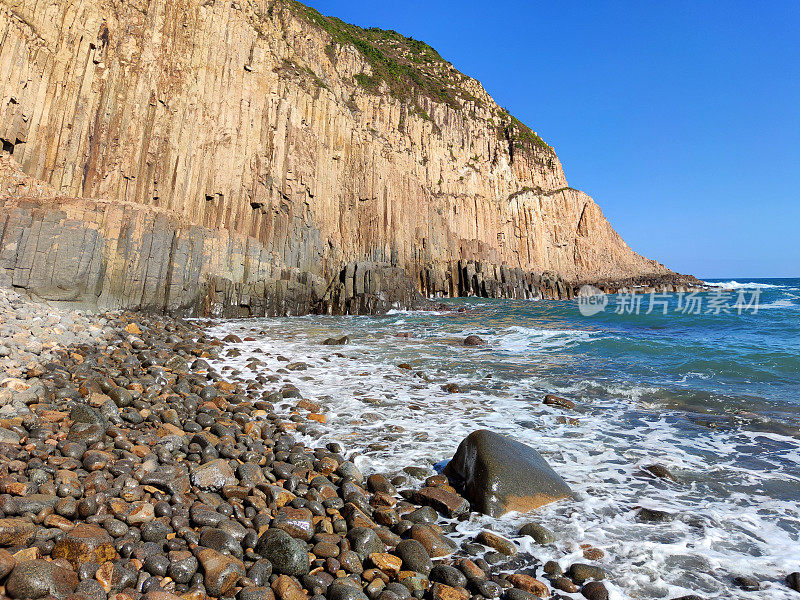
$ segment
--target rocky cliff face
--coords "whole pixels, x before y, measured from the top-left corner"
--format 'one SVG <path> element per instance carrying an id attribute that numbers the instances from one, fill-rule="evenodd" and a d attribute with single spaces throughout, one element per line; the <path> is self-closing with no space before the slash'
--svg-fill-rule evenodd
<path id="1" fill-rule="evenodd" d="M 424 294 L 529 297 L 570 297 L 579 282 L 670 276 L 666 267 L 635 254 L 614 231 L 590 197 L 568 186 L 555 151 L 497 105 L 477 82 L 461 74 L 426 45 L 383 30 L 363 30 L 323 16 L 292 0 L 48 0 L 0 0 L 0 138 L 6 155 L 0 210 L 0 277 L 45 299 L 78 302 L 101 309 L 120 307 L 235 315 L 296 313 L 309 311 L 354 312 L 382 310 L 393 304 L 412 305 Z"/>

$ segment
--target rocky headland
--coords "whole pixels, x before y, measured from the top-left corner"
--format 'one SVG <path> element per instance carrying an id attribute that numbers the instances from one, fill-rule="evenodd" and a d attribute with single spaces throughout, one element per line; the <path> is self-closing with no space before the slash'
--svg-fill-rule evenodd
<path id="1" fill-rule="evenodd" d="M 569 187 L 555 150 L 537 134 L 496 104 L 480 83 L 460 73 L 430 46 L 390 31 L 354 27 L 290 0 L 54 1 L 45 10 L 33 0 L 0 0 L 0 137 L 4 156 L 0 165 L 0 281 L 37 298 L 93 310 L 137 309 L 187 315 L 248 316 L 320 313 L 373 313 L 399 306 L 418 306 L 428 297 L 572 298 L 583 283 L 599 283 L 611 291 L 633 280 L 639 288 L 675 289 L 693 281 L 633 252 L 618 235 L 589 196 Z"/>

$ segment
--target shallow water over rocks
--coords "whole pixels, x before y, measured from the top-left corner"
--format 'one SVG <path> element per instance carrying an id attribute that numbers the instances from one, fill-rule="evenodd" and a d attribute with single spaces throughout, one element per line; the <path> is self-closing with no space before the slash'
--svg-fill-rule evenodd
<path id="1" fill-rule="evenodd" d="M 693 593 L 709 598 L 793 598 L 783 578 L 800 568 L 800 437 L 800 408 L 786 399 L 800 397 L 800 385 L 791 362 L 794 313 L 800 288 L 787 285 L 764 299 L 769 307 L 788 294 L 791 308 L 767 309 L 747 322 L 716 322 L 702 315 L 692 322 L 605 316 L 600 322 L 581 318 L 573 303 L 453 300 L 451 313 L 396 313 L 385 317 L 272 319 L 218 323 L 211 331 L 221 337 L 229 333 L 253 340 L 236 344 L 238 356 L 222 356 L 215 365 L 237 370 L 244 378 L 258 372 L 259 364 L 280 374 L 280 383 L 296 385 L 302 396 L 320 404 L 327 421 L 315 427 L 325 440 L 341 440 L 363 452 L 355 462 L 363 472 L 403 473 L 403 467 L 429 465 L 429 469 L 411 474 L 419 478 L 435 473 L 434 466 L 452 456 L 459 442 L 474 429 L 488 428 L 535 447 L 576 492 L 577 500 L 560 502 L 537 511 L 535 519 L 555 533 L 556 543 L 535 549 L 541 560 L 557 559 L 563 568 L 584 556 L 584 545 L 604 551 L 600 562 L 613 576 L 608 584 L 612 598 L 671 598 Z M 455 538 L 473 536 L 486 526 L 511 537 L 528 518 L 513 514 L 497 519 L 476 516 L 455 526 Z M 743 575 L 760 580 L 760 591 L 746 593 L 733 581 Z M 758 349 L 758 335 L 784 327 L 767 349 Z M 484 338 L 486 345 L 465 346 L 463 340 L 472 333 Z M 350 343 L 331 348 L 320 342 L 347 335 Z M 551 392 L 576 404 L 542 403 Z M 306 363 L 303 371 L 288 370 L 288 363 Z M 673 518 L 648 519 L 659 510 Z M 698 357 L 717 356 L 703 365 Z M 663 467 L 672 477 L 657 476 Z M 522 537 L 522 548 L 534 541 Z"/>

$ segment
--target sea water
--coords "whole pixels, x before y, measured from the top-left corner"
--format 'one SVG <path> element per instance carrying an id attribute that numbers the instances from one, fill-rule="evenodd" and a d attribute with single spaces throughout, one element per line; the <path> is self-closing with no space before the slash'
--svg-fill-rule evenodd
<path id="1" fill-rule="evenodd" d="M 303 440 L 315 444 L 336 440 L 361 453 L 355 462 L 365 472 L 397 473 L 407 465 L 431 466 L 451 457 L 461 440 L 473 430 L 487 427 L 536 448 L 576 492 L 576 499 L 549 505 L 530 515 L 510 514 L 496 520 L 476 515 L 457 525 L 456 537 L 467 539 L 485 527 L 513 537 L 540 560 L 556 560 L 564 567 L 583 560 L 580 544 L 590 544 L 606 552 L 599 562 L 608 572 L 611 598 L 672 598 L 693 592 L 707 598 L 794 599 L 798 595 L 783 584 L 784 575 L 800 569 L 800 279 L 714 281 L 714 290 L 694 296 L 608 296 L 597 312 L 576 301 L 446 300 L 447 311 L 397 312 L 378 317 L 291 317 L 219 322 L 211 333 L 256 338 L 238 345 L 242 355 L 217 362 L 247 378 L 258 374 L 244 365 L 254 355 L 268 372 L 282 375 L 274 387 L 293 382 L 307 398 L 320 402 L 329 420 L 318 428 L 323 438 Z M 535 519 L 555 532 L 558 541 L 549 547 L 530 547 L 530 539 L 514 537 L 520 525 Z M 636 519 L 639 506 L 673 512 L 671 522 L 649 523 Z M 677 482 L 648 477 L 642 467 L 663 464 L 678 478 Z M 547 392 L 575 401 L 575 411 L 541 404 Z M 732 581 L 741 574 L 761 580 L 760 592 L 743 592 Z M 321 346 L 322 339 L 346 335 L 351 339 L 345 346 Z M 463 338 L 477 333 L 487 344 L 466 348 Z M 307 362 L 307 370 L 286 371 L 287 360 Z M 457 393 L 444 389 L 450 382 L 458 385 Z"/>

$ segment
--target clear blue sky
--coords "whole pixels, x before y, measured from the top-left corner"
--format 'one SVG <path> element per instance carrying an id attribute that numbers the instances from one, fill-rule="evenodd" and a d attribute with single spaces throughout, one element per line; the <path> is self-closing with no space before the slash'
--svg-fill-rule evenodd
<path id="1" fill-rule="evenodd" d="M 317 10 L 359 25 L 388 28 L 429 43 L 461 71 L 481 81 L 495 99 L 541 135 L 557 150 L 570 185 L 591 194 L 626 241 L 636 250 L 679 271 L 705 277 L 800 276 L 800 1 L 601 1 L 533 2 L 525 0 L 412 0 L 380 2 L 373 0 L 308 0 Z"/>

